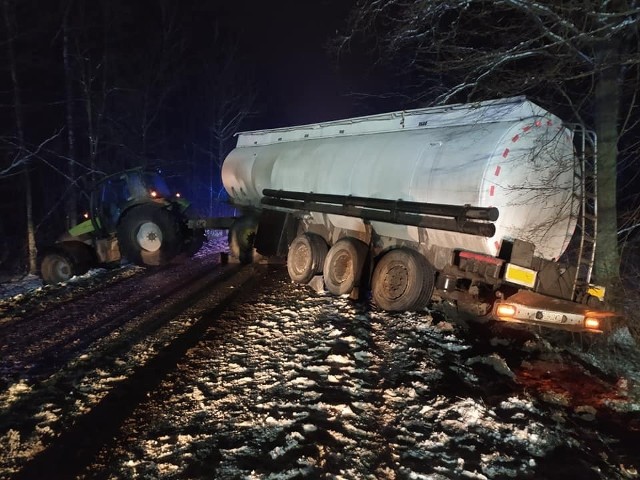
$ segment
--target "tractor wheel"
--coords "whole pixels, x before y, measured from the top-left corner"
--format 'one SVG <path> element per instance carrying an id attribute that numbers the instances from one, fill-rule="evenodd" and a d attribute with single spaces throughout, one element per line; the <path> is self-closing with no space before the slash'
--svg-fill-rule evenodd
<path id="1" fill-rule="evenodd" d="M 154 205 L 144 205 L 135 207 L 125 213 L 118 226 L 117 235 L 120 251 L 123 257 L 137 265 L 148 266 L 164 265 L 169 262 L 180 252 L 180 248 L 183 242 L 178 219 L 171 212 Z"/>
<path id="2" fill-rule="evenodd" d="M 287 258 L 287 267 L 289 275 L 292 281 L 303 284 L 309 283 L 313 276 L 322 272 L 328 249 L 326 242 L 321 236 L 310 233 L 304 233 L 296 237 L 289 247 Z"/>
<path id="3" fill-rule="evenodd" d="M 43 257 L 40 268 L 40 273 L 44 284 L 54 284 L 68 281 L 72 277 L 77 274 L 76 267 L 72 258 L 70 255 L 60 250 L 58 250 L 47 254 Z"/>
<path id="4" fill-rule="evenodd" d="M 387 252 L 378 262 L 374 270 L 372 280 L 372 295 L 374 303 L 379 307 L 388 311 L 422 310 L 426 306 L 430 299 L 434 289 L 435 273 L 432 267 L 420 253 L 407 248 L 399 248 Z"/>
<path id="5" fill-rule="evenodd" d="M 359 284 L 360 278 L 367 254 L 367 245 L 356 238 L 346 237 L 337 241 L 329 250 L 326 257 L 323 268 L 324 282 L 328 291 L 335 295 L 349 294 Z"/>
<path id="6" fill-rule="evenodd" d="M 253 251 L 254 239 L 257 231 L 258 223 L 256 218 L 250 215 L 237 218 L 230 227 L 228 235 L 228 244 L 231 255 L 239 260 L 242 264 L 248 264 L 252 262 L 253 258 Z"/>

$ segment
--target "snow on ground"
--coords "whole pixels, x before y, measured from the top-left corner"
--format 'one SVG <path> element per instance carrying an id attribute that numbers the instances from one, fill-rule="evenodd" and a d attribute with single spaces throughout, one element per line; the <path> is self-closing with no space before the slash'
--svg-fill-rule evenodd
<path id="1" fill-rule="evenodd" d="M 300 289 L 282 281 L 276 289 L 227 314 L 186 357 L 174 373 L 136 410 L 118 436 L 124 439 L 111 451 L 101 452 L 110 461 L 104 466 L 113 478 L 232 478 L 265 479 L 311 478 L 476 478 L 556 478 L 553 465 L 581 461 L 585 447 L 582 430 L 574 424 L 593 411 L 585 405 L 574 411 L 565 405 L 542 402 L 515 385 L 515 374 L 499 354 L 474 355 L 457 325 L 436 320 L 429 314 L 388 315 L 345 300 L 322 295 L 300 295 Z M 598 478 L 610 478 L 621 469 L 595 456 L 572 471 Z M 486 378 L 507 387 L 486 396 Z M 560 451 L 566 456 L 559 461 L 552 458 Z"/>
<path id="2" fill-rule="evenodd" d="M 499 332 L 483 343 L 474 341 L 464 325 L 434 312 L 390 314 L 371 309 L 369 305 L 315 293 L 276 275 L 274 285 L 223 315 L 123 423 L 113 443 L 106 445 L 81 478 L 147 479 L 220 478 L 272 479 L 307 478 L 435 479 L 456 478 L 487 479 L 512 478 L 637 478 L 640 456 L 621 455 L 617 448 L 627 440 L 639 441 L 638 432 L 627 438 L 610 429 L 599 431 L 602 412 L 622 413 L 635 422 L 640 411 L 640 380 L 637 349 L 630 336 L 620 331 L 613 354 L 604 341 L 587 348 L 578 345 L 558 346 L 535 334 L 520 341 Z M 149 361 L 161 346 L 198 319 L 189 315 L 175 322 L 152 344 L 133 345 L 129 354 L 76 380 L 73 415 L 89 412 L 114 385 L 124 380 L 131 370 Z M 2 464 L 8 465 L 12 455 L 33 456 L 57 436 L 61 417 L 70 416 L 57 405 L 44 405 L 34 418 L 35 428 L 26 444 L 25 432 L 2 431 Z M 106 273 L 100 269 L 62 286 L 43 287 L 32 277 L 1 288 L 0 308 L 53 288 L 70 290 Z M 2 397 L 21 398 L 29 393 L 31 386 L 17 383 Z M 613 389 L 592 374 L 605 374 L 615 379 Z M 127 266 L 118 275 L 135 274 L 136 267 Z M 568 364 L 567 351 L 584 364 Z"/>

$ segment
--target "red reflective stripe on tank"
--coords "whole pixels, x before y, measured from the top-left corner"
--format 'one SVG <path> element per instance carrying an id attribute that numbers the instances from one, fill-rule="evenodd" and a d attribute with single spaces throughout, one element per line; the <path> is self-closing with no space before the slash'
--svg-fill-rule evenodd
<path id="1" fill-rule="evenodd" d="M 547 126 L 552 126 L 553 124 L 552 120 L 547 120 Z"/>
<path id="2" fill-rule="evenodd" d="M 501 167 L 499 165 L 497 166 L 496 167 L 494 175 L 496 176 L 499 176 L 501 171 Z"/>
<path id="3" fill-rule="evenodd" d="M 502 155 L 505 159 L 508 155 L 510 151 L 509 148 L 506 148 L 503 153 Z"/>
<path id="4" fill-rule="evenodd" d="M 500 252 L 501 244 L 499 241 L 495 241 L 494 245 L 498 252 L 499 250 Z"/>
<path id="5" fill-rule="evenodd" d="M 523 132 L 528 132 L 531 128 L 531 126 L 526 126 L 522 128 Z"/>
<path id="6" fill-rule="evenodd" d="M 518 141 L 520 137 L 519 134 L 517 134 L 513 137 L 512 138 L 512 142 L 514 142 L 514 143 Z"/>
<path id="7" fill-rule="evenodd" d="M 538 127 L 539 127 L 543 124 L 542 123 L 540 120 L 536 120 L 535 122 L 535 126 Z"/>
<path id="8" fill-rule="evenodd" d="M 489 194 L 490 196 L 494 196 L 495 192 L 495 186 L 491 185 L 493 186 L 490 186 Z"/>

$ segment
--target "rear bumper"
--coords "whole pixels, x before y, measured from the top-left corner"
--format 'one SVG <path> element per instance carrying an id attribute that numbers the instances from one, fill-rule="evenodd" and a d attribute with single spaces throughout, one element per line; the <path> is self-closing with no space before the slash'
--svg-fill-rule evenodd
<path id="1" fill-rule="evenodd" d="M 617 315 L 613 312 L 598 309 L 566 300 L 551 297 L 528 291 L 523 290 L 507 298 L 498 300 L 494 305 L 492 311 L 492 317 L 496 320 L 500 321 L 542 326 L 570 331 L 601 333 L 609 330 L 612 321 Z"/>

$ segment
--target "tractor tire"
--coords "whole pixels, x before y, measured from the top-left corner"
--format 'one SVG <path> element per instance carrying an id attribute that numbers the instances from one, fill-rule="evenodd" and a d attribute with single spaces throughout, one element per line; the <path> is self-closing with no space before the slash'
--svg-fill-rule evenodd
<path id="1" fill-rule="evenodd" d="M 258 220 L 254 217 L 249 215 L 237 218 L 230 227 L 228 235 L 228 244 L 231 255 L 245 265 L 253 262 L 254 245 L 254 241 L 258 225 Z"/>
<path id="2" fill-rule="evenodd" d="M 76 266 L 71 256 L 60 249 L 56 249 L 56 250 L 46 254 L 41 261 L 40 269 L 40 273 L 44 284 L 55 284 L 67 281 L 77 274 Z"/>
<path id="3" fill-rule="evenodd" d="M 178 254 L 183 243 L 183 236 L 178 218 L 171 212 L 155 205 L 143 205 L 134 207 L 127 211 L 121 219 L 117 231 L 117 239 L 122 256 L 131 262 L 141 266 L 157 266 L 167 264 Z"/>
<path id="4" fill-rule="evenodd" d="M 406 248 L 399 248 L 387 252 L 377 263 L 374 270 L 372 280 L 372 299 L 377 306 L 386 311 L 419 311 L 426 307 L 433 293 L 435 280 L 435 270 L 419 252 Z"/>
<path id="5" fill-rule="evenodd" d="M 97 262 L 90 246 L 80 241 L 71 240 L 73 241 L 63 241 L 48 249 L 40 263 L 40 274 L 45 284 L 53 284 L 67 281 L 74 276 L 83 275 L 91 268 L 97 266 Z"/>
<path id="6" fill-rule="evenodd" d="M 356 238 L 346 237 L 337 241 L 329 250 L 326 257 L 323 268 L 324 282 L 326 287 L 329 292 L 335 295 L 339 295 L 350 294 L 355 287 L 359 286 L 360 280 L 368 249 L 366 244 Z"/>
<path id="7" fill-rule="evenodd" d="M 289 275 L 292 281 L 302 284 L 308 284 L 315 275 L 322 273 L 326 256 L 328 251 L 328 247 L 325 241 L 321 236 L 310 233 L 305 233 L 297 236 L 290 245 L 287 256 L 287 267 Z"/>

